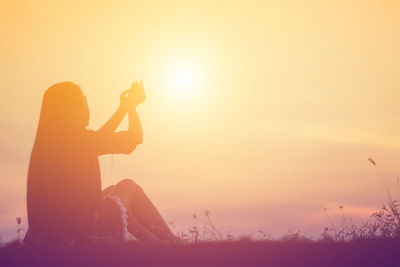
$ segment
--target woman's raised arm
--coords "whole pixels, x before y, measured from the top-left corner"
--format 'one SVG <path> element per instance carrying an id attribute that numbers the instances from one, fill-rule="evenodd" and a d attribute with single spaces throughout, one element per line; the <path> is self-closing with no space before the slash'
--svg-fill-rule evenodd
<path id="1" fill-rule="evenodd" d="M 143 132 L 141 122 L 138 114 L 136 110 L 137 109 L 133 109 L 128 111 L 129 121 L 129 125 L 128 132 L 137 140 L 137 144 L 142 144 L 143 142 Z"/>
<path id="2" fill-rule="evenodd" d="M 140 83 L 137 83 L 132 86 L 134 90 L 133 93 L 134 94 L 132 97 L 133 105 L 129 108 L 128 112 L 129 120 L 128 132 L 136 139 L 138 143 L 136 144 L 142 144 L 143 142 L 143 132 L 141 122 L 138 114 L 136 110 L 136 106 L 145 101 L 146 96 L 145 98 L 144 87 L 142 80 Z"/>
<path id="3" fill-rule="evenodd" d="M 143 140 L 143 133 L 140 119 L 136 110 L 136 106 L 143 102 L 145 100 L 145 96 L 143 82 L 138 83 L 133 83 L 131 89 L 124 91 L 121 95 L 121 102 L 120 106 L 110 119 L 97 131 L 97 150 L 99 154 L 114 154 L 119 153 L 130 154 L 135 149 L 138 144 L 142 144 Z M 116 129 L 128 112 L 129 122 L 128 130 L 126 131 L 115 132 Z"/>
<path id="4" fill-rule="evenodd" d="M 110 118 L 98 131 L 100 133 L 110 133 L 114 132 L 121 122 L 127 113 L 129 109 L 128 95 L 132 89 L 130 89 L 123 92 L 120 97 L 120 105 L 113 115 Z"/>

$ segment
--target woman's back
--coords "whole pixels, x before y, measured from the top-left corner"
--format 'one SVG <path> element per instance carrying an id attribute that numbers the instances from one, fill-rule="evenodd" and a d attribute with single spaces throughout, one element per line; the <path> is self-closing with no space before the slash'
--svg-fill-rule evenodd
<path id="1" fill-rule="evenodd" d="M 27 202 L 29 221 L 29 231 L 31 235 L 45 237 L 49 239 L 54 239 L 63 238 L 72 239 L 83 238 L 95 230 L 94 226 L 96 215 L 100 212 L 101 198 L 101 183 L 99 165 L 97 156 L 88 144 L 92 143 L 94 132 L 85 130 L 80 133 L 75 135 L 66 137 L 62 145 L 55 147 L 50 147 L 46 149 L 34 147 L 31 157 L 31 161 L 28 176 Z"/>
<path id="2" fill-rule="evenodd" d="M 98 204 L 101 200 L 101 191 L 100 174 L 97 156 L 91 146 L 94 133 L 85 129 L 89 120 L 89 112 L 86 99 L 78 86 L 69 82 L 52 85 L 44 94 L 37 133 L 31 156 L 28 174 L 27 195 L 27 206 L 29 226 L 29 233 L 27 237 L 40 237 L 40 239 L 79 238 L 92 229 L 94 213 L 99 209 Z"/>

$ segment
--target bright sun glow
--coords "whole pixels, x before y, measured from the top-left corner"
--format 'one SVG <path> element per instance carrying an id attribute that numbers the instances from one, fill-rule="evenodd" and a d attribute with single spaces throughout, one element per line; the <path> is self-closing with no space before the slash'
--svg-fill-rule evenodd
<path id="1" fill-rule="evenodd" d="M 199 78 L 200 76 L 200 68 L 192 62 L 180 62 L 180 63 L 170 66 L 168 70 L 168 75 L 169 85 L 171 96 L 176 99 L 185 99 L 192 98 L 199 95 L 201 88 L 201 82 Z"/>
<path id="2" fill-rule="evenodd" d="M 182 68 L 177 71 L 175 75 L 175 82 L 178 87 L 183 90 L 190 90 L 190 88 L 193 88 L 193 72 L 186 68 Z"/>

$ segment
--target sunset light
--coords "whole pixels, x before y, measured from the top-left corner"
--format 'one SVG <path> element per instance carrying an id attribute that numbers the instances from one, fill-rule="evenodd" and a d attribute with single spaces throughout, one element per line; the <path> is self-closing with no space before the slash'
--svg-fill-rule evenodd
<path id="1" fill-rule="evenodd" d="M 175 77 L 175 81 L 178 88 L 182 91 L 186 92 L 192 90 L 193 86 L 193 73 L 188 69 L 183 69 L 185 68 L 178 70 Z"/>
<path id="2" fill-rule="evenodd" d="M 167 70 L 167 74 L 169 82 L 169 92 L 172 98 L 179 99 L 186 99 L 191 98 L 198 94 L 200 89 L 199 82 L 200 84 L 199 75 L 200 69 L 193 63 L 189 62 L 180 62 L 180 63 L 173 65 Z"/>
<path id="3" fill-rule="evenodd" d="M 1 261 L 1 243 L 25 240 L 31 242 L 53 240 L 85 242 L 131 241 L 157 242 L 175 245 L 227 241 L 251 241 L 300 240 L 346 241 L 395 236 L 400 243 L 400 102 L 400 1 L 323 1 L 319 0 L 255 1 L 161 1 L 125 0 L 108 1 L 48 0 L 27 1 L 3 0 L 0 10 L 0 81 L 1 87 L 0 178 L 0 266 L 5 266 Z M 208 262 L 212 254 L 228 260 L 235 256 L 245 257 L 253 246 L 239 253 L 201 253 Z M 289 247 L 282 246 L 281 257 L 297 259 Z M 248 264 L 242 266 L 279 266 L 275 264 Z M 133 249 L 130 258 L 142 254 Z M 185 250 L 175 255 L 192 255 Z M 197 263 L 198 256 L 186 262 Z M 169 258 L 176 258 L 166 249 Z M 327 266 L 307 264 L 301 266 Z"/>

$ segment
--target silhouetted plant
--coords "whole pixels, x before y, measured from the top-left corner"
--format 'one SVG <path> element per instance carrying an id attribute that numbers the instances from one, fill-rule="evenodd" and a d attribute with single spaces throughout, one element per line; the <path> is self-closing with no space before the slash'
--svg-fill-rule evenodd
<path id="1" fill-rule="evenodd" d="M 293 230 L 289 230 L 287 234 L 283 236 L 278 239 L 279 241 L 288 242 L 309 242 L 313 240 L 305 235 L 307 234 L 301 232 L 300 230 L 295 231 Z"/>
<path id="2" fill-rule="evenodd" d="M 232 231 L 228 231 L 226 235 L 226 240 L 229 241 L 233 241 L 234 238 L 231 232 Z"/>
<path id="3" fill-rule="evenodd" d="M 326 227 L 321 235 L 321 239 L 323 240 L 346 241 L 358 239 L 367 239 L 390 238 L 400 238 L 400 204 L 398 200 L 393 200 L 389 190 L 375 160 L 371 158 L 367 160 L 374 166 L 381 181 L 388 198 L 387 204 L 383 204 L 382 208 L 378 211 L 374 212 L 370 217 L 372 218 L 372 222 L 365 222 L 359 226 L 354 225 L 351 221 L 349 222 L 344 214 L 344 206 L 339 206 L 342 215 L 341 226 L 339 229 L 335 226 L 326 209 L 324 207 L 324 211 L 331 225 L 331 228 Z"/>
<path id="4" fill-rule="evenodd" d="M 197 214 L 193 214 L 192 217 L 194 220 L 194 225 L 189 227 L 186 233 L 181 230 L 176 234 L 186 243 L 194 243 L 202 241 L 217 241 L 232 240 L 235 238 L 230 231 L 224 236 L 215 226 L 211 219 L 210 215 L 211 211 L 207 209 L 204 211 L 205 218 L 202 223 L 199 221 L 199 217 Z M 202 227 L 199 226 L 202 225 Z"/>
<path id="5" fill-rule="evenodd" d="M 21 224 L 22 220 L 21 217 L 16 217 L 16 221 L 18 226 L 17 231 L 18 240 L 21 241 L 22 241 L 22 235 L 23 227 L 22 229 Z"/>

